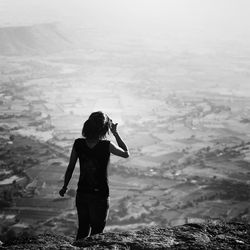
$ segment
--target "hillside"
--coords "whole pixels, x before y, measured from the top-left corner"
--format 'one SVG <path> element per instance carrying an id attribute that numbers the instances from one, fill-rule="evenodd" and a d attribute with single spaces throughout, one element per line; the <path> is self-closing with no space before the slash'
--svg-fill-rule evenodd
<path id="1" fill-rule="evenodd" d="M 57 52 L 70 48 L 72 42 L 67 38 L 68 36 L 66 31 L 56 23 L 47 23 L 43 24 L 39 24 L 30 26 L 6 27 L 0 27 L 0 55 L 9 56 L 18 55 L 16 56 L 25 55 L 40 55 Z"/>
<path id="2" fill-rule="evenodd" d="M 159 228 L 153 227 L 149 228 L 145 228 L 139 231 L 110 232 L 97 235 L 77 242 L 73 242 L 73 238 L 51 234 L 42 234 L 37 236 L 21 237 L 5 242 L 0 248 L 0 250 L 16 250 L 27 249 L 31 250 L 44 249 L 95 249 L 132 249 L 200 249 L 250 249 L 250 224 L 245 224 L 234 222 L 228 223 L 224 223 L 220 221 L 214 221 L 203 224 L 187 224 L 180 226 L 165 228 Z"/>

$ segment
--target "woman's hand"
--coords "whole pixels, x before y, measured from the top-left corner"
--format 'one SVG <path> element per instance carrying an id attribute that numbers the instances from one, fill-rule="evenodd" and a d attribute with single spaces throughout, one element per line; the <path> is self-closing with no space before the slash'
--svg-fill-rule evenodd
<path id="1" fill-rule="evenodd" d="M 118 132 L 117 131 L 117 127 L 118 123 L 114 124 L 113 122 L 110 129 L 113 135 L 117 134 Z"/>
<path id="2" fill-rule="evenodd" d="M 62 197 L 64 197 L 65 192 L 66 194 L 67 188 L 65 187 L 61 187 L 63 188 L 59 191 L 59 195 Z"/>

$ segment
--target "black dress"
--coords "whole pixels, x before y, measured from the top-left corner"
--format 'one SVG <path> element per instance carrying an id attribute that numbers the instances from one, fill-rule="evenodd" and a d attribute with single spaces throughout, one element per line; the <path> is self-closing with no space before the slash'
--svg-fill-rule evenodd
<path id="1" fill-rule="evenodd" d="M 79 225 L 78 229 L 77 238 L 78 239 L 86 237 L 91 233 L 91 235 L 103 232 L 108 214 L 109 204 L 108 167 L 110 156 L 110 141 L 106 140 L 101 140 L 92 148 L 88 147 L 84 138 L 76 139 L 73 146 L 76 152 L 79 159 L 80 165 L 80 175 L 78 183 L 77 193 L 76 198 L 76 204 L 78 215 L 78 219 Z"/>

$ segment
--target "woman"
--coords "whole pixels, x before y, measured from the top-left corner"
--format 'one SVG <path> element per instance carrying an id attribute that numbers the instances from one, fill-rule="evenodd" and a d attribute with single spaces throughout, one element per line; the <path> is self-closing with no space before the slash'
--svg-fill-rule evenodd
<path id="1" fill-rule="evenodd" d="M 100 111 L 91 114 L 84 124 L 82 131 L 83 138 L 76 139 L 72 148 L 69 164 L 65 173 L 64 184 L 59 193 L 63 197 L 67 189 L 67 187 L 75 167 L 77 159 L 79 159 L 80 165 L 80 174 L 76 197 L 76 204 L 78 216 L 78 221 L 79 225 L 76 239 L 86 238 L 85 237 L 103 232 L 107 220 L 109 205 L 109 191 L 107 170 L 110 157 L 110 153 L 125 158 L 129 157 L 129 151 L 126 145 L 121 138 L 117 130 L 117 123 L 113 124 L 111 119 L 107 115 Z M 106 135 L 110 130 L 116 139 L 118 146 L 106 139 Z"/>

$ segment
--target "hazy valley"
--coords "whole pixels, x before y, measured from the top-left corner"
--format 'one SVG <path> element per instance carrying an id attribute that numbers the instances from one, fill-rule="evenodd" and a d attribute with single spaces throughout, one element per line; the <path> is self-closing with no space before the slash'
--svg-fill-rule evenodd
<path id="1" fill-rule="evenodd" d="M 67 198 L 59 198 L 58 191 L 62 185 L 64 173 L 67 166 L 70 149 L 75 139 L 81 136 L 82 124 L 92 111 L 102 110 L 119 123 L 119 130 L 130 148 L 131 156 L 128 160 L 121 160 L 112 156 L 109 170 L 111 194 L 111 206 L 107 230 L 137 229 L 149 225 L 175 225 L 212 218 L 232 219 L 250 221 L 250 138 L 249 134 L 250 112 L 250 101 L 249 72 L 250 51 L 242 47 L 233 46 L 234 50 L 227 49 L 227 44 L 217 45 L 212 44 L 208 49 L 180 49 L 165 45 L 163 40 L 160 46 L 151 46 L 148 40 L 145 44 L 140 38 L 131 36 L 128 40 L 110 35 L 106 36 L 93 30 L 86 31 L 88 35 L 83 44 L 74 40 L 54 24 L 0 29 L 0 142 L 0 229 L 2 238 L 24 231 L 34 231 L 38 233 L 48 230 L 65 234 L 74 234 L 77 226 L 77 218 L 74 206 L 74 196 L 79 173 L 78 166 L 71 181 Z M 54 43 L 46 43 L 47 39 L 51 39 Z"/>

